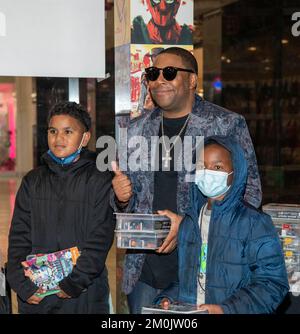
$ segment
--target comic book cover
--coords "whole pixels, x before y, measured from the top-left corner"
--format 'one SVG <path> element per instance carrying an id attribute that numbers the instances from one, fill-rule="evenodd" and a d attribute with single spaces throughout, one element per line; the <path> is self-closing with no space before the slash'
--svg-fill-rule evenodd
<path id="1" fill-rule="evenodd" d="M 80 254 L 80 253 L 77 247 L 73 247 L 71 248 L 47 254 L 41 254 L 31 255 L 27 256 L 26 261 L 21 262 L 25 272 L 25 276 L 29 277 L 38 287 L 42 288 L 45 292 L 41 294 L 37 294 L 41 297 L 49 295 L 58 293 L 60 291 L 58 287 L 59 282 L 64 278 L 68 276 L 72 271 Z"/>
<path id="2" fill-rule="evenodd" d="M 178 0 L 166 1 L 138 0 L 131 0 L 130 3 L 131 35 L 131 44 L 149 44 L 172 45 L 192 45 L 193 41 L 192 36 L 194 28 L 193 18 L 194 4 L 194 0 L 188 0 L 182 1 Z"/>

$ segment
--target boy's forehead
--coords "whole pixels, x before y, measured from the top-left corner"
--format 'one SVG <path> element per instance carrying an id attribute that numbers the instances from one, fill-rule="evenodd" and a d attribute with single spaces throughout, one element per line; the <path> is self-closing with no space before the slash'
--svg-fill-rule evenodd
<path id="1" fill-rule="evenodd" d="M 206 145 L 204 148 L 204 158 L 212 155 L 216 155 L 221 158 L 229 158 L 227 159 L 231 160 L 231 153 L 226 148 L 221 145 L 217 143 L 211 143 L 213 144 Z"/>
<path id="2" fill-rule="evenodd" d="M 84 125 L 77 119 L 76 118 L 69 115 L 63 114 L 59 115 L 55 115 L 51 117 L 49 123 L 49 127 L 59 127 L 66 128 L 64 127 L 81 128 L 79 129 L 84 128 Z"/>

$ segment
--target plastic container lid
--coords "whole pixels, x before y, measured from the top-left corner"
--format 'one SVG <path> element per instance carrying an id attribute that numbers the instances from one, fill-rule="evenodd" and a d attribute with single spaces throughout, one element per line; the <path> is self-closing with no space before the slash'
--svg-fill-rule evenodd
<path id="1" fill-rule="evenodd" d="M 132 213 L 114 213 L 115 216 L 116 214 L 116 218 L 119 219 L 123 218 L 124 219 L 130 219 L 147 220 L 170 221 L 170 219 L 166 216 L 161 215 L 157 214 L 150 214 Z"/>
<path id="2" fill-rule="evenodd" d="M 281 211 L 290 211 L 299 212 L 300 214 L 300 204 L 294 204 L 276 203 L 269 203 L 265 205 L 262 206 L 264 212 L 264 210 Z"/>

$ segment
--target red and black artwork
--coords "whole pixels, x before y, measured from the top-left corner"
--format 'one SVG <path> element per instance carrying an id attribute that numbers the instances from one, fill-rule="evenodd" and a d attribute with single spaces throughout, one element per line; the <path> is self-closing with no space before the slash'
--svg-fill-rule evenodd
<path id="1" fill-rule="evenodd" d="M 186 23 L 179 23 L 176 17 L 178 12 L 181 7 L 186 5 L 188 1 L 176 0 L 144 0 L 141 2 L 137 3 L 137 6 L 143 5 L 147 7 L 147 11 L 150 13 L 151 17 L 147 23 L 144 21 L 148 19 L 149 15 L 138 15 L 133 18 L 131 32 L 131 43 L 136 44 L 147 44 L 192 45 L 192 24 L 186 24 L 193 18 L 187 17 Z M 135 10 L 136 7 L 132 9 L 132 14 Z"/>

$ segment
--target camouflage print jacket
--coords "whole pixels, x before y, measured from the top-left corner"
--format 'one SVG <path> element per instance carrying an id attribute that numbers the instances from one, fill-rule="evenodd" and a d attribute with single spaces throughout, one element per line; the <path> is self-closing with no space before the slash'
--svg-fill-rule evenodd
<path id="1" fill-rule="evenodd" d="M 262 196 L 260 179 L 258 169 L 255 153 L 248 129 L 244 117 L 238 114 L 206 101 L 195 95 L 195 101 L 189 121 L 185 132 L 185 136 L 205 136 L 220 135 L 231 136 L 235 138 L 245 150 L 245 155 L 248 162 L 248 178 L 244 197 L 246 201 L 256 207 L 260 206 Z M 149 166 L 149 171 L 126 171 L 133 185 L 133 195 L 125 212 L 148 213 L 152 213 L 152 208 L 154 188 L 154 173 Z M 129 126 L 127 135 L 129 139 L 134 136 L 142 136 L 146 138 L 150 148 L 150 137 L 158 135 L 162 114 L 158 107 L 155 110 L 140 117 L 132 120 Z M 145 253 L 128 251 L 125 257 L 122 288 L 125 293 L 129 295 L 140 276 L 145 257 Z M 190 194 L 190 182 L 186 182 L 185 179 L 187 172 L 184 168 L 178 172 L 177 203 L 178 213 L 182 215 L 189 208 Z M 151 149 L 142 153 L 144 155 L 143 160 L 151 161 Z M 114 194 L 112 192 L 111 203 L 115 211 L 120 211 L 116 203 Z M 119 157 L 123 154 L 130 154 L 130 149 L 119 152 Z"/>

